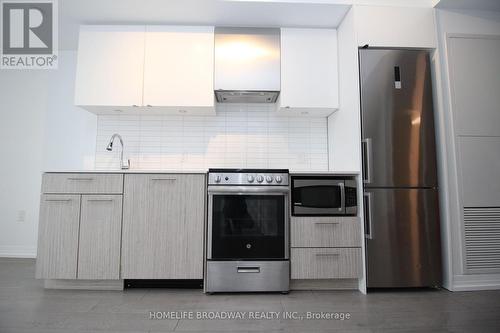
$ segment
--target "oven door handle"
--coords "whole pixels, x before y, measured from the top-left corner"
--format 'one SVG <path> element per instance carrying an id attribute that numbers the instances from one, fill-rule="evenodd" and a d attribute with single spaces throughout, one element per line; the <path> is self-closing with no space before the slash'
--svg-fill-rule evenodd
<path id="1" fill-rule="evenodd" d="M 262 194 L 260 193 L 267 194 L 277 194 L 279 195 L 286 194 L 290 191 L 288 186 L 208 186 L 208 193 L 211 194 Z"/>

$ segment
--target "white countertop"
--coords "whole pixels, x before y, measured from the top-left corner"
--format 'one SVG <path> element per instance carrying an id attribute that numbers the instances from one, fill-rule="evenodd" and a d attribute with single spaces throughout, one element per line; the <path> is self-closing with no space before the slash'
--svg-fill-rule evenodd
<path id="1" fill-rule="evenodd" d="M 59 170 L 53 170 L 43 171 L 46 173 L 110 173 L 139 174 L 169 173 L 190 174 L 194 174 L 207 173 L 209 169 L 186 169 L 182 170 L 174 169 L 135 169 L 121 170 L 117 169 L 111 170 L 94 170 L 90 169 L 84 170 L 74 170 L 63 169 Z M 357 175 L 361 172 L 355 171 L 300 171 L 290 170 L 290 174 L 297 175 Z"/>
<path id="2" fill-rule="evenodd" d="M 136 174 L 150 174 L 161 173 L 170 174 L 174 173 L 183 174 L 196 174 L 205 173 L 209 170 L 205 169 L 197 169 L 175 170 L 170 170 L 166 169 L 158 170 L 150 169 L 152 170 L 146 169 L 135 169 L 121 170 L 117 169 L 109 170 L 93 170 L 90 169 L 86 170 L 54 170 L 44 171 L 44 173 L 113 173 Z"/>
<path id="3" fill-rule="evenodd" d="M 358 171 L 298 171 L 290 170 L 290 174 L 299 175 L 297 174 L 304 175 L 357 175 L 361 173 Z"/>

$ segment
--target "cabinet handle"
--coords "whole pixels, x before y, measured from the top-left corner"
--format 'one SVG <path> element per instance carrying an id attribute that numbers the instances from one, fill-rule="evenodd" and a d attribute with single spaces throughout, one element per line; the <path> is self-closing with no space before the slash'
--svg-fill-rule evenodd
<path id="1" fill-rule="evenodd" d="M 340 255 L 339 253 L 317 253 L 316 256 L 319 257 L 327 257 L 334 256 L 336 257 Z"/>
<path id="2" fill-rule="evenodd" d="M 174 178 L 151 178 L 152 181 L 175 181 L 178 179 Z"/>
<path id="3" fill-rule="evenodd" d="M 67 178 L 68 180 L 77 181 L 91 181 L 95 179 L 93 178 Z"/>
<path id="4" fill-rule="evenodd" d="M 340 223 L 338 222 L 317 222 L 314 224 L 319 225 L 337 225 Z"/>
<path id="5" fill-rule="evenodd" d="M 45 199 L 45 201 L 56 202 L 69 202 L 73 200 L 71 199 Z"/>
<path id="6" fill-rule="evenodd" d="M 86 201 L 91 202 L 111 202 L 114 200 L 112 199 L 89 199 Z"/>

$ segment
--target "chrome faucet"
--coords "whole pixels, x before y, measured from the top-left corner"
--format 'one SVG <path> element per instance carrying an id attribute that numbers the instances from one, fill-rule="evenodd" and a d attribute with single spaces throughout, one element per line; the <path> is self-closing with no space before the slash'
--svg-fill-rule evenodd
<path id="1" fill-rule="evenodd" d="M 120 161 L 120 165 L 121 169 L 129 169 L 130 167 L 130 161 L 128 158 L 126 161 L 123 159 L 124 145 L 122 137 L 118 134 L 116 133 L 114 134 L 113 134 L 107 147 L 106 148 L 107 151 L 112 151 L 115 138 L 118 138 L 121 145 Z"/>

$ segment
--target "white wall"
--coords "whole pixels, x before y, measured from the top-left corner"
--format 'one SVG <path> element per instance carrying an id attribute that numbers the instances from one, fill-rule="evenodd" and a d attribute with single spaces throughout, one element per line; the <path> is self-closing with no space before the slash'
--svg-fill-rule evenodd
<path id="1" fill-rule="evenodd" d="M 36 252 L 36 236 L 38 221 L 38 207 L 41 177 L 40 173 L 43 163 L 43 149 L 45 106 L 47 102 L 47 85 L 49 72 L 43 71 L 38 71 L 0 70 L 0 172 L 1 177 L 0 196 L 0 256 L 34 256 Z M 21 222 L 17 221 L 19 211 L 25 211 L 25 221 Z"/>
<path id="2" fill-rule="evenodd" d="M 339 109 L 328 118 L 329 148 L 329 161 L 330 171 L 341 172 L 351 172 L 359 174 L 357 178 L 359 189 L 363 186 L 361 174 L 361 129 L 360 110 L 359 71 L 358 56 L 357 33 L 354 9 L 350 9 L 337 31 L 338 40 L 339 96 Z M 359 281 L 359 290 L 366 294 L 366 270 L 365 241 L 362 245 L 363 267 L 364 272 L 363 277 Z M 359 215 L 362 221 L 364 221 L 363 207 L 363 194 L 361 190 L 358 194 L 359 211 Z M 364 238 L 364 224 L 362 224 L 361 233 L 362 240 Z"/>
<path id="3" fill-rule="evenodd" d="M 76 52 L 59 52 L 59 69 L 51 71 L 0 70 L 0 154 L 1 158 L 0 169 L 1 180 L 0 195 L 0 256 L 34 257 L 36 253 L 39 200 L 42 171 L 47 168 L 83 168 L 88 166 L 85 156 L 93 156 L 96 132 L 96 117 L 86 112 L 73 107 L 73 91 Z M 18 211 L 25 211 L 25 221 L 18 221 Z"/>
<path id="4" fill-rule="evenodd" d="M 45 128 L 44 161 L 43 170 L 72 169 L 93 169 L 94 163 L 96 142 L 97 120 L 96 116 L 74 105 L 74 91 L 77 57 L 77 51 L 60 51 L 59 56 L 59 67 L 57 71 L 51 72 L 47 103 L 47 110 L 45 118 Z"/>
<path id="5" fill-rule="evenodd" d="M 500 13 L 490 12 L 450 10 L 436 10 L 436 17 L 438 50 L 433 64 L 438 74 L 435 79 L 437 84 L 436 99 L 438 114 L 437 124 L 439 147 L 441 151 L 441 164 L 440 185 L 444 190 L 441 197 L 442 207 L 446 217 L 443 221 L 443 244 L 445 271 L 445 286 L 451 290 L 468 290 L 477 289 L 500 288 L 500 274 L 469 275 L 464 274 L 463 259 L 461 199 L 460 186 L 458 174 L 457 135 L 450 91 L 450 80 L 447 38 L 450 34 L 483 35 L 500 35 Z"/>
<path id="6" fill-rule="evenodd" d="M 330 171 L 334 171 L 361 172 L 360 144 L 361 136 L 359 80 L 359 75 L 357 35 L 354 13 L 352 8 L 344 19 L 337 32 L 338 39 L 339 97 L 339 109 L 328 118 L 329 146 L 329 157 Z"/>

